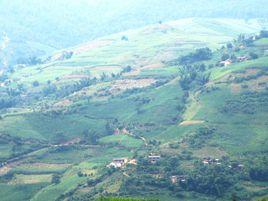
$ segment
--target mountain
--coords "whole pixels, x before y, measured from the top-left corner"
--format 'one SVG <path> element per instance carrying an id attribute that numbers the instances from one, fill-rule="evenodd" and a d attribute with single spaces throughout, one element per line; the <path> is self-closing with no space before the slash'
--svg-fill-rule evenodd
<path id="1" fill-rule="evenodd" d="M 267 32 L 259 30 L 268 25 L 262 20 L 216 19 L 187 18 L 186 19 L 160 23 L 105 36 L 73 47 L 57 51 L 39 64 L 27 66 L 23 65 L 15 66 L 13 70 L 3 72 L 0 78 L 0 161 L 0 195 L 3 200 L 39 200 L 94 200 L 102 196 L 130 196 L 172 201 L 180 199 L 187 200 L 229 200 L 236 197 L 242 200 L 252 200 L 267 196 L 267 108 L 267 74 L 268 50 Z"/>
<path id="2" fill-rule="evenodd" d="M 266 18 L 268 8 L 265 0 L 250 0 L 246 1 L 240 0 L 226 0 L 222 1 L 216 0 L 184 0 L 180 1 L 174 0 L 153 0 L 149 1 L 141 0 L 115 0 L 111 1 L 107 0 L 59 0 L 55 1 L 51 0 L 44 1 L 24 0 L 9 1 L 7 0 L 1 0 L 0 5 L 0 25 L 1 35 L 0 39 L 6 36 L 9 38 L 9 44 L 7 48 L 1 51 L 1 63 L 7 65 L 12 65 L 17 62 L 22 63 L 27 63 L 27 59 L 31 57 L 39 57 L 49 55 L 57 50 L 76 45 L 99 37 L 126 30 L 140 27 L 156 23 L 160 21 L 168 21 L 182 18 L 195 17 L 203 17 L 242 18 L 246 19 L 253 18 Z"/>

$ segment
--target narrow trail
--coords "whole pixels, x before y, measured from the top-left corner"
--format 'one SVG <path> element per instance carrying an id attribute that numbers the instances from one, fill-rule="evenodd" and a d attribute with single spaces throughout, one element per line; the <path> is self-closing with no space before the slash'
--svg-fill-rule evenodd
<path id="1" fill-rule="evenodd" d="M 144 142 L 145 146 L 148 146 L 148 142 L 147 141 L 144 137 L 136 135 L 132 133 L 130 133 L 126 134 L 132 137 L 140 139 Z"/>
<path id="2" fill-rule="evenodd" d="M 189 103 L 187 105 L 186 110 L 183 115 L 183 121 L 178 125 L 183 126 L 185 126 L 201 124 L 205 122 L 205 120 L 201 119 L 194 119 L 194 118 L 198 112 L 201 108 L 202 106 L 200 103 L 198 96 L 200 95 L 201 91 L 202 90 L 198 90 L 196 91 L 190 92 L 188 100 L 189 100 Z"/>

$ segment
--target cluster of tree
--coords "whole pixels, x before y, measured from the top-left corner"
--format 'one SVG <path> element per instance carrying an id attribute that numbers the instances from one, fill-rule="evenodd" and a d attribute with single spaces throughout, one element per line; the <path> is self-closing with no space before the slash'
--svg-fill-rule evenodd
<path id="1" fill-rule="evenodd" d="M 14 106 L 20 102 L 21 98 L 20 96 L 25 90 L 24 86 L 19 84 L 18 86 L 14 88 L 12 87 L 7 87 L 1 90 L 0 93 L 0 109 L 9 108 Z"/>
<path id="2" fill-rule="evenodd" d="M 237 56 L 236 58 L 235 54 L 229 55 L 231 54 L 225 53 L 221 56 L 221 61 L 225 61 L 229 59 L 233 61 L 233 62 L 237 61 Z"/>
<path id="3" fill-rule="evenodd" d="M 205 47 L 207 48 L 201 48 L 196 50 L 196 51 L 184 56 L 180 57 L 179 59 L 179 63 L 182 65 L 187 65 L 191 64 L 195 62 L 198 62 L 206 60 L 210 60 L 212 57 L 212 52 L 209 48 Z"/>
<path id="4" fill-rule="evenodd" d="M 66 85 L 62 86 L 59 88 L 54 84 L 51 84 L 50 80 L 49 82 L 48 80 L 47 86 L 45 86 L 42 90 L 44 96 L 54 95 L 57 97 L 61 97 L 59 98 L 65 97 L 86 87 L 88 87 L 96 83 L 97 82 L 96 78 L 91 79 L 87 78 L 83 79 L 81 79 L 81 80 L 73 84 Z"/>
<path id="5" fill-rule="evenodd" d="M 219 165 L 203 165 L 202 163 L 198 163 L 193 170 L 188 172 L 187 174 L 187 178 L 186 182 L 181 185 L 182 188 L 186 190 L 194 191 L 211 195 L 220 196 L 224 195 L 224 193 L 237 182 L 240 175 L 239 173 L 236 173 L 231 169 L 227 166 Z"/>
<path id="6" fill-rule="evenodd" d="M 102 135 L 92 130 L 84 130 L 83 133 L 83 139 L 81 143 L 86 144 L 97 145 L 100 138 L 101 136 L 102 138 Z"/>
<path id="7" fill-rule="evenodd" d="M 260 77 L 268 75 L 267 69 L 268 69 L 268 68 L 264 68 L 263 69 L 259 71 L 255 74 L 251 74 L 246 76 L 240 77 L 242 76 L 236 77 L 234 78 L 233 82 L 237 83 L 241 83 L 245 81 L 254 80 Z"/>
<path id="8" fill-rule="evenodd" d="M 183 90 L 189 90 L 191 87 L 196 85 L 201 86 L 205 85 L 209 81 L 210 75 L 209 73 L 205 73 L 206 66 L 203 64 L 198 64 L 196 65 L 186 65 L 180 68 L 180 79 L 179 83 Z"/>
<path id="9" fill-rule="evenodd" d="M 132 71 L 132 67 L 130 66 L 128 66 L 124 68 L 123 69 L 122 73 L 132 72 L 130 71 Z"/>
<path id="10" fill-rule="evenodd" d="M 254 157 L 252 160 L 251 158 L 249 171 L 250 178 L 254 180 L 267 182 L 268 180 L 268 159 L 267 155 L 263 155 L 263 156 Z"/>
<path id="11" fill-rule="evenodd" d="M 0 82 L 4 82 L 7 78 L 8 80 L 8 75 L 5 73 L 4 73 L 0 75 Z"/>
<path id="12" fill-rule="evenodd" d="M 262 38 L 268 38 L 268 31 L 267 30 L 263 30 L 261 31 L 260 32 L 259 37 Z"/>
<path id="13" fill-rule="evenodd" d="M 73 52 L 71 51 L 63 51 L 61 54 L 60 58 L 58 59 L 62 60 L 66 60 L 69 59 L 73 56 Z"/>
<path id="14" fill-rule="evenodd" d="M 53 174 L 52 177 L 51 183 L 54 184 L 59 184 L 61 179 L 61 176 L 57 174 Z"/>
<path id="15" fill-rule="evenodd" d="M 236 96 L 236 98 L 226 100 L 224 105 L 221 109 L 222 112 L 227 113 L 233 114 L 238 113 L 251 114 L 255 114 L 258 110 L 258 108 L 261 108 L 262 111 L 268 111 L 268 92 L 245 92 L 241 94 Z"/>
<path id="16" fill-rule="evenodd" d="M 236 42 L 241 43 L 239 44 L 246 46 L 244 47 L 249 47 L 253 46 L 254 40 L 254 36 L 247 37 L 244 35 L 240 35 L 240 37 L 238 37 L 238 41 Z"/>
<path id="17" fill-rule="evenodd" d="M 43 63 L 41 59 L 36 56 L 32 56 L 28 58 L 20 58 L 17 60 L 17 64 L 31 65 L 29 66 L 34 65 L 42 64 Z"/>
<path id="18" fill-rule="evenodd" d="M 9 108 L 15 105 L 16 101 L 11 97 L 1 97 L 0 100 L 0 109 Z"/>
<path id="19" fill-rule="evenodd" d="M 198 129 L 197 130 L 197 131 L 193 133 L 193 134 L 189 136 L 185 139 L 187 143 L 188 143 L 190 147 L 195 148 L 202 148 L 206 143 L 207 145 L 207 141 L 212 138 L 214 133 L 215 133 L 216 129 L 214 128 L 206 127 L 202 127 Z"/>

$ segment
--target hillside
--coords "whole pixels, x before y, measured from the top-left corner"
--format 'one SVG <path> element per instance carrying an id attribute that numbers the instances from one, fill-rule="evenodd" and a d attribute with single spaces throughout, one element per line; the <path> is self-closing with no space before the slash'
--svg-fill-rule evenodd
<path id="1" fill-rule="evenodd" d="M 94 200 L 102 196 L 130 196 L 172 201 L 180 199 L 187 200 L 231 200 L 232 194 L 242 200 L 254 200 L 268 195 L 267 182 L 267 108 L 267 87 L 268 42 L 266 32 L 259 33 L 264 23 L 257 20 L 248 21 L 232 19 L 198 19 L 192 18 L 152 25 L 99 38 L 84 44 L 58 51 L 37 65 L 30 66 L 20 65 L 9 71 L 3 73 L 0 78 L 0 151 L 0 159 L 2 164 L 0 168 L 0 195 L 3 200 L 37 200 Z M 120 163 L 113 159 L 123 160 L 123 167 L 112 168 Z M 127 162 L 121 158 L 128 158 Z"/>
<path id="2" fill-rule="evenodd" d="M 244 19 L 259 18 L 266 18 L 268 9 L 266 0 L 221 0 L 223 1 L 215 0 L 152 0 L 148 1 L 144 0 L 112 0 L 56 0 L 37 1 L 33 0 L 17 0 L 13 1 L 7 0 L 1 0 L 0 5 L 0 44 L 4 36 L 9 37 L 9 44 L 6 49 L 0 51 L 0 68 L 7 59 L 9 66 L 17 62 L 24 63 L 30 58 L 36 56 L 44 56 L 52 54 L 54 51 L 72 46 L 104 36 L 122 31 L 141 27 L 156 23 L 160 21 L 169 21 L 184 18 L 195 17 L 240 18 Z M 191 6 L 196 4 L 196 8 Z"/>

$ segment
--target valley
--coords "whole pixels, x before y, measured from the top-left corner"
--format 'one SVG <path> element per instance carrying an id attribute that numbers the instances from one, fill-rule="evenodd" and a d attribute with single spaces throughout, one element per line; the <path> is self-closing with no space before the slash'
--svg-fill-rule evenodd
<path id="1" fill-rule="evenodd" d="M 267 151 L 268 109 L 268 53 L 268 32 L 259 29 L 268 25 L 259 20 L 215 19 L 206 18 L 202 19 L 190 18 L 180 20 L 156 24 L 102 37 L 90 42 L 56 52 L 36 65 L 18 65 L 0 75 L 0 196 L 3 201 L 29 200 L 33 201 L 60 200 L 80 201 L 85 200 L 96 200 L 103 196 L 144 198 L 168 201 L 183 200 L 217 201 L 230 200 L 235 196 L 240 200 L 257 200 L 268 195 L 267 181 L 268 165 Z M 115 163 L 115 167 L 109 167 L 110 163 Z"/>

